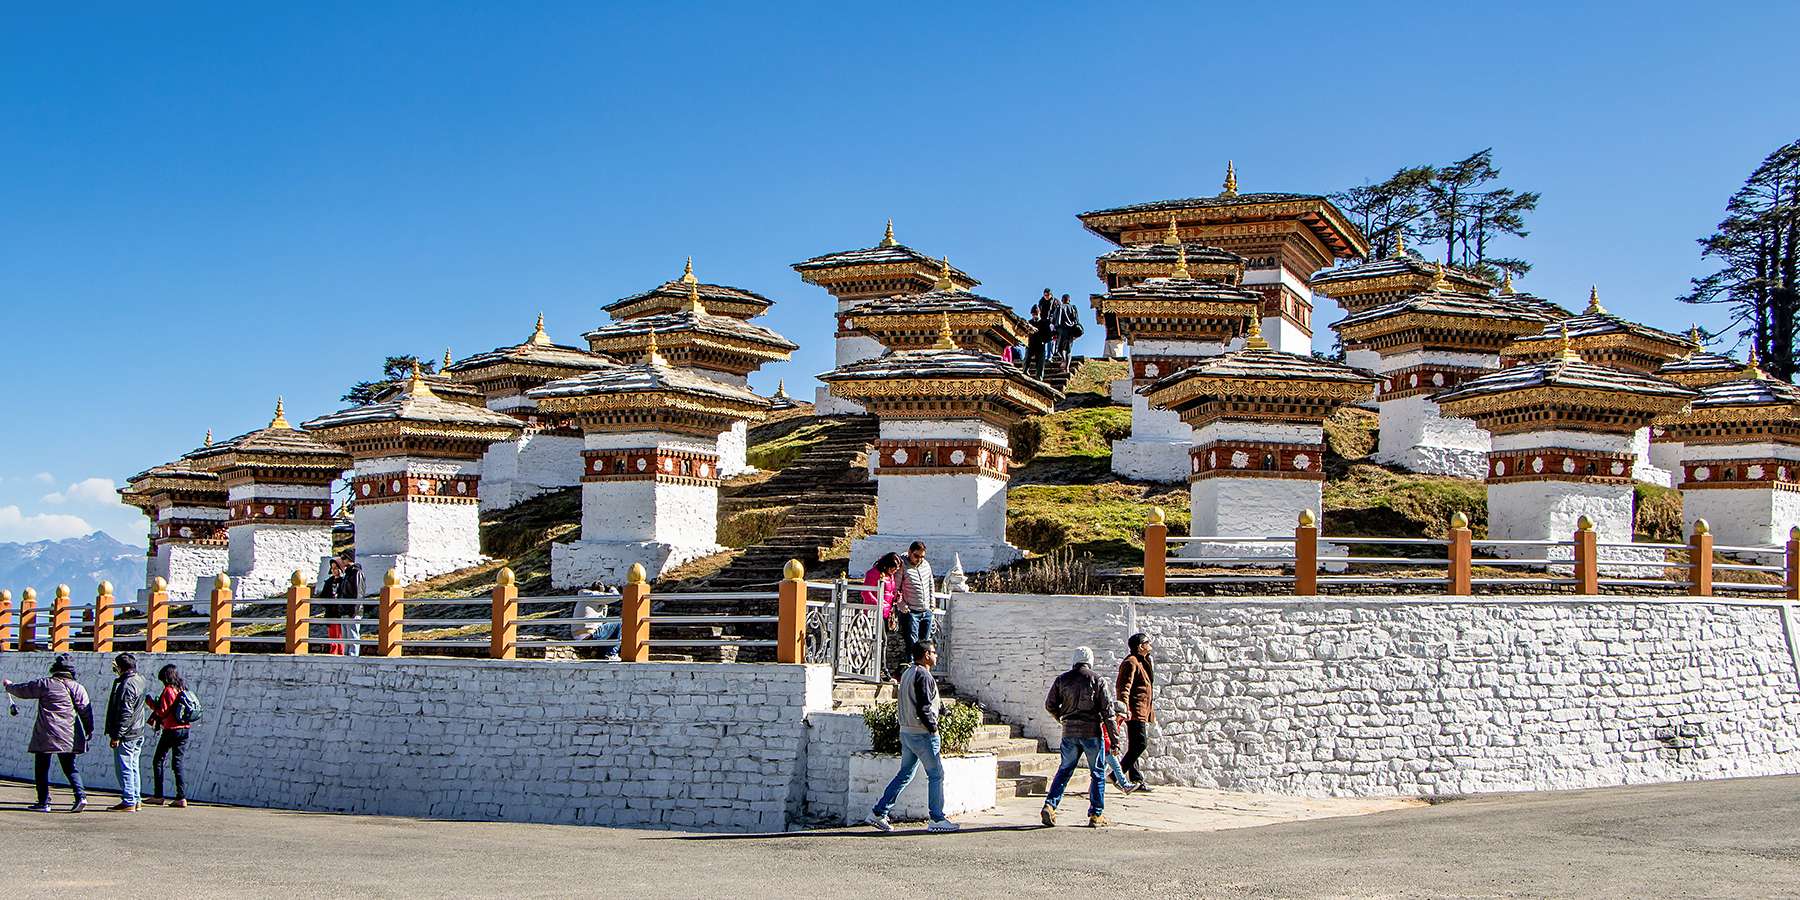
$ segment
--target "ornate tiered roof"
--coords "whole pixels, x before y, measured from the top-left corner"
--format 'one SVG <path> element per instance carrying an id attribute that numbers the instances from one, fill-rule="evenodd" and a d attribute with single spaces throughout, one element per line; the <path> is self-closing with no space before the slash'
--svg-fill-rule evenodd
<path id="1" fill-rule="evenodd" d="M 942 321 L 947 317 L 957 345 L 996 354 L 1004 347 L 1023 344 L 1030 335 L 1030 323 L 1003 302 L 968 292 L 956 287 L 947 263 L 940 266 L 939 287 L 926 293 L 861 302 L 839 315 L 840 328 L 870 335 L 891 350 L 921 349 L 931 347 L 938 337 Z"/>
<path id="2" fill-rule="evenodd" d="M 1121 332 L 1134 338 L 1151 337 L 1180 340 L 1227 341 L 1245 333 L 1249 322 L 1259 316 L 1263 305 L 1262 294 L 1226 282 L 1192 277 L 1185 255 L 1185 246 L 1175 247 L 1177 258 L 1172 274 L 1126 284 L 1090 298 L 1091 305 L 1100 316 L 1114 316 Z"/>
<path id="3" fill-rule="evenodd" d="M 446 349 L 439 372 L 425 373 L 420 377 L 436 396 L 442 399 L 485 408 L 485 393 L 477 386 L 456 381 L 445 372 L 455 363 L 450 351 Z M 397 398 L 406 391 L 410 383 L 411 378 L 401 378 L 377 386 L 373 398 L 376 403 Z"/>
<path id="4" fill-rule="evenodd" d="M 1517 302 L 1511 299 L 1438 288 L 1350 314 L 1332 326 L 1347 345 L 1353 344 L 1388 352 L 1429 347 L 1494 353 L 1515 337 L 1538 333 L 1555 319 L 1540 304 Z"/>
<path id="5" fill-rule="evenodd" d="M 225 490 L 217 473 L 200 468 L 188 457 L 194 452 L 208 448 L 213 444 L 209 431 L 202 447 L 169 462 L 149 468 L 126 479 L 126 486 L 118 490 L 122 502 L 149 512 L 177 498 L 198 499 L 215 503 L 224 501 Z"/>
<path id="6" fill-rule="evenodd" d="M 615 319 L 628 319 L 646 315 L 683 310 L 691 305 L 691 293 L 697 293 L 707 309 L 712 314 L 746 320 L 761 315 L 774 305 L 772 300 L 743 288 L 699 282 L 693 272 L 691 256 L 681 277 L 663 283 L 652 289 L 623 298 L 602 308 Z"/>
<path id="7" fill-rule="evenodd" d="M 805 281 L 825 288 L 841 300 L 849 300 L 922 293 L 933 289 L 938 280 L 939 261 L 895 240 L 891 218 L 882 240 L 873 247 L 825 254 L 791 265 Z M 953 267 L 950 274 L 955 285 L 967 291 L 981 282 Z"/>
<path id="8" fill-rule="evenodd" d="M 1184 240 L 1197 237 L 1213 245 L 1235 250 L 1237 238 L 1256 244 L 1268 243 L 1276 234 L 1267 223 L 1290 222 L 1298 235 L 1302 230 L 1316 246 L 1317 269 L 1333 258 L 1349 258 L 1367 254 L 1366 240 L 1328 199 L 1320 195 L 1289 193 L 1238 193 L 1234 166 L 1229 164 L 1223 191 L 1214 196 L 1155 201 L 1086 212 L 1078 216 L 1086 229 L 1120 246 L 1155 241 L 1171 217 L 1177 219 Z"/>
<path id="9" fill-rule="evenodd" d="M 1180 240 L 1176 221 L 1172 217 L 1162 239 L 1156 242 L 1132 244 L 1102 255 L 1096 259 L 1096 274 L 1111 289 L 1149 278 L 1173 276 L 1179 263 L 1184 263 L 1191 277 L 1236 285 L 1241 281 L 1246 263 L 1242 256 L 1200 242 Z"/>
<path id="10" fill-rule="evenodd" d="M 962 349 L 956 344 L 947 318 L 941 317 L 938 339 L 930 348 L 893 351 L 876 358 L 848 364 L 818 377 L 829 385 L 832 395 L 862 403 L 884 417 L 901 418 L 979 417 L 1005 424 L 1021 417 L 1048 413 L 1062 393 L 1027 374 L 1022 367 L 989 353 Z"/>
<path id="11" fill-rule="evenodd" d="M 1770 377 L 1761 370 L 1753 350 L 1748 362 L 1739 366 L 1731 379 L 1698 387 L 1698 396 L 1683 410 L 1658 419 L 1656 423 L 1670 439 L 1686 443 L 1800 443 L 1800 387 Z"/>
<path id="12" fill-rule="evenodd" d="M 1656 370 L 1655 375 L 1691 388 L 1697 388 L 1739 379 L 1744 369 L 1744 364 L 1728 356 L 1704 350 L 1701 335 L 1697 326 L 1688 332 L 1688 340 L 1695 345 L 1695 350 L 1683 358 L 1670 361 Z"/>
<path id="13" fill-rule="evenodd" d="M 604 356 L 585 349 L 553 343 L 545 331 L 543 316 L 539 314 L 534 331 L 525 341 L 471 356 L 443 367 L 443 371 L 457 382 L 480 386 L 490 395 L 521 393 L 530 386 L 587 372 L 615 367 L 619 364 Z"/>
<path id="14" fill-rule="evenodd" d="M 1337 407 L 1370 399 L 1377 379 L 1365 371 L 1317 357 L 1272 350 L 1264 340 L 1257 320 L 1252 318 L 1250 335 L 1243 349 L 1200 360 L 1139 390 L 1152 405 L 1177 411 L 1188 424 L 1199 425 L 1220 418 L 1320 421 Z"/>
<path id="15" fill-rule="evenodd" d="M 265 480 L 288 480 L 303 483 L 329 482 L 351 465 L 351 458 L 342 448 L 305 431 L 294 428 L 284 416 L 284 402 L 278 397 L 274 417 L 268 426 L 195 450 L 185 457 L 195 468 L 220 474 L 229 487 L 235 473 L 248 473 Z"/>
<path id="16" fill-rule="evenodd" d="M 302 427 L 322 438 L 344 446 L 355 456 L 385 456 L 408 451 L 435 455 L 478 456 L 489 443 L 517 437 L 524 426 L 511 416 L 439 397 L 416 365 L 412 375 L 403 385 L 399 393 L 386 399 L 332 413 L 304 423 Z"/>
<path id="17" fill-rule="evenodd" d="M 583 335 L 593 351 L 628 358 L 645 355 L 655 343 L 677 366 L 691 366 L 743 376 L 753 371 L 766 362 L 786 360 L 798 346 L 771 330 L 734 317 L 711 314 L 694 283 L 689 283 L 687 305 L 679 311 L 639 316 L 603 325 Z"/>
<path id="18" fill-rule="evenodd" d="M 1515 366 L 1469 380 L 1432 398 L 1445 414 L 1478 420 L 1484 429 L 1496 433 L 1538 430 L 1558 427 L 1627 433 L 1648 424 L 1652 418 L 1678 410 L 1697 395 L 1685 387 L 1644 373 L 1586 362 L 1571 346 L 1572 337 L 1559 329 L 1559 349 L 1552 359 Z"/>
<path id="19" fill-rule="evenodd" d="M 672 366 L 660 353 L 654 331 L 649 334 L 645 361 L 549 383 L 526 392 L 544 411 L 577 416 L 586 427 L 611 426 L 616 428 L 653 427 L 714 436 L 737 420 L 761 421 L 770 402 L 747 388 L 726 383 L 684 367 Z"/>
<path id="20" fill-rule="evenodd" d="M 1429 263 L 1416 253 L 1405 250 L 1402 239 L 1395 254 L 1385 258 L 1320 270 L 1312 275 L 1309 282 L 1314 291 L 1331 297 L 1350 313 L 1359 312 L 1417 292 L 1439 289 L 1465 294 L 1486 295 L 1495 285 L 1461 269 Z"/>
<path id="21" fill-rule="evenodd" d="M 1559 350 L 1563 326 L 1574 349 L 1585 358 L 1594 362 L 1646 374 L 1654 372 L 1670 361 L 1683 358 L 1697 349 L 1697 345 L 1677 335 L 1624 319 L 1609 312 L 1601 306 L 1596 287 L 1590 294 L 1588 307 L 1582 314 L 1563 320 L 1557 329 L 1546 328 L 1542 333 L 1517 339 L 1502 352 L 1508 363 L 1529 362 L 1554 356 Z"/>

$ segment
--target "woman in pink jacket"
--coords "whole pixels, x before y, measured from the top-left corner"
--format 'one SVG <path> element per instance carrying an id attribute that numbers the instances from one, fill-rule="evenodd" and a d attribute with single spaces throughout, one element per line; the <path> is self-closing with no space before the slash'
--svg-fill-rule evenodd
<path id="1" fill-rule="evenodd" d="M 887 632 L 883 657 L 883 670 L 891 679 L 894 672 L 905 668 L 910 663 L 905 658 L 903 643 L 898 634 L 898 621 L 895 613 L 899 598 L 898 575 L 901 564 L 898 554 L 890 552 L 882 557 L 865 573 L 864 586 L 875 589 L 864 592 L 866 602 L 877 604 Z"/>

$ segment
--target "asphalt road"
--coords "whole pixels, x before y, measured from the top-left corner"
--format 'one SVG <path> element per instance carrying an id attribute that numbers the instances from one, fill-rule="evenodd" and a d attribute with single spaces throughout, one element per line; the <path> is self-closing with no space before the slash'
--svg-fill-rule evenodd
<path id="1" fill-rule="evenodd" d="M 1800 776 L 1475 798 L 1370 815 L 1201 833 L 991 826 L 954 835 L 880 834 L 858 829 L 753 837 L 684 835 L 665 832 L 340 816 L 233 808 L 156 809 L 134 814 L 30 814 L 28 787 L 0 783 L 0 881 L 9 900 L 21 897 L 111 896 L 126 891 L 148 896 L 533 896 L 818 898 L 823 897 L 1335 897 L 1800 896 Z"/>

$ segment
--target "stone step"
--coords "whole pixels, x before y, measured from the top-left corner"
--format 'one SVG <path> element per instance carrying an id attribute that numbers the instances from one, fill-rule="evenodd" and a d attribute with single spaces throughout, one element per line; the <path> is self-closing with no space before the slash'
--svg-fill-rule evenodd
<path id="1" fill-rule="evenodd" d="M 971 742 L 969 749 L 973 751 L 993 753 L 996 757 L 1005 760 L 1023 759 L 1035 756 L 1045 755 L 1042 746 L 1036 739 L 1026 738 L 1008 738 L 997 740 L 980 740 Z"/>

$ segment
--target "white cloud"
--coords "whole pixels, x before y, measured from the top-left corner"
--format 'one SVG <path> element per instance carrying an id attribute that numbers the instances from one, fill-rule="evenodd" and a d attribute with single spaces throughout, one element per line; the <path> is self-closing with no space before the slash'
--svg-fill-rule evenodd
<path id="1" fill-rule="evenodd" d="M 33 477 L 37 482 L 45 484 L 53 484 L 55 480 L 54 476 L 48 472 L 38 472 Z"/>
<path id="2" fill-rule="evenodd" d="M 63 491 L 46 494 L 41 498 L 41 502 L 54 505 L 62 505 L 71 503 L 101 506 L 114 506 L 121 502 L 116 492 L 116 486 L 112 480 L 103 478 L 93 477 L 72 484 Z"/>
<path id="3" fill-rule="evenodd" d="M 78 537 L 91 533 L 94 529 L 87 521 L 78 516 L 62 514 L 42 514 L 24 515 L 17 505 L 0 506 L 0 542 L 28 542 L 42 540 L 58 540 L 71 537 Z"/>

